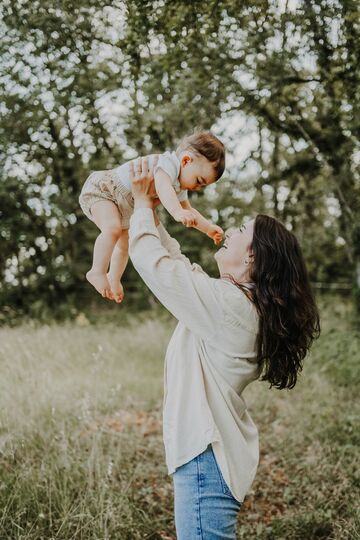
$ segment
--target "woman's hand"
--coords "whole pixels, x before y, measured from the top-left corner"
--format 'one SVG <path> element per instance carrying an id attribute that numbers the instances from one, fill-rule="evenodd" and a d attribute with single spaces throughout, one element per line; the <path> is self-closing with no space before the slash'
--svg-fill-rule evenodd
<path id="1" fill-rule="evenodd" d="M 134 198 L 135 208 L 143 207 L 152 208 L 156 207 L 159 203 L 155 189 L 153 171 L 158 159 L 157 155 L 153 161 L 153 162 L 149 168 L 149 162 L 147 157 L 139 158 L 129 163 L 129 172 L 132 189 L 132 193 Z"/>

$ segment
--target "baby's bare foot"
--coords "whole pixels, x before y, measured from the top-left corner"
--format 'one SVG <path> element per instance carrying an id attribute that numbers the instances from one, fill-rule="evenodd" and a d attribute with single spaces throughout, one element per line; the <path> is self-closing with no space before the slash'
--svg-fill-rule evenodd
<path id="1" fill-rule="evenodd" d="M 108 280 L 110 284 L 113 297 L 113 298 L 117 303 L 121 303 L 124 297 L 124 293 L 122 285 L 118 276 L 114 276 L 109 272 L 107 275 Z"/>
<path id="2" fill-rule="evenodd" d="M 104 298 L 113 299 L 113 297 L 110 284 L 107 278 L 106 274 L 99 273 L 93 270 L 87 271 L 86 278 L 94 287 Z"/>

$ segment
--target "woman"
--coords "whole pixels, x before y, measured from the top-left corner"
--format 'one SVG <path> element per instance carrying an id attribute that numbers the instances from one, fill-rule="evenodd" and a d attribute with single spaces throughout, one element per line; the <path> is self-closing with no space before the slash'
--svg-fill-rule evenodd
<path id="1" fill-rule="evenodd" d="M 154 211 L 152 174 L 145 159 L 132 166 L 134 207 L 129 233 L 129 251 L 133 264 L 144 281 L 159 300 L 179 321 L 166 352 L 163 422 L 163 433 L 168 471 L 173 477 L 174 486 L 176 531 L 178 540 L 196 540 L 234 539 L 237 513 L 255 475 L 258 463 L 258 432 L 246 408 L 242 393 L 247 384 L 259 377 L 280 389 L 294 387 L 305 356 L 313 340 L 319 334 L 319 319 L 301 251 L 294 235 L 275 219 L 262 215 L 236 229 L 227 230 L 224 244 L 215 255 L 221 278 L 212 278 L 181 254 L 178 242 L 169 236 L 158 220 Z"/>

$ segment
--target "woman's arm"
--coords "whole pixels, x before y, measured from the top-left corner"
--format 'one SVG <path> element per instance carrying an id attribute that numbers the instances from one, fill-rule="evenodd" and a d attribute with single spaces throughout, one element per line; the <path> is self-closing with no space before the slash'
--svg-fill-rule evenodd
<path id="1" fill-rule="evenodd" d="M 130 221 L 129 240 L 129 254 L 135 268 L 146 284 L 160 301 L 175 317 L 196 334 L 207 339 L 216 338 L 219 320 L 219 303 L 213 285 L 213 281 L 207 274 L 196 267 L 189 264 L 181 258 L 172 258 L 169 252 L 161 243 L 159 234 L 154 222 L 152 209 L 138 205 L 133 214 Z"/>
<path id="2" fill-rule="evenodd" d="M 197 267 L 189 264 L 181 258 L 172 258 L 168 250 L 162 245 L 158 231 L 155 225 L 151 200 L 146 193 L 149 180 L 148 171 L 143 170 L 141 174 L 136 174 L 132 180 L 135 209 L 130 221 L 129 240 L 129 253 L 134 266 L 146 284 L 160 301 L 175 317 L 196 334 L 205 339 L 216 340 L 219 324 L 219 301 L 211 278 Z"/>
<path id="3" fill-rule="evenodd" d="M 176 258 L 181 259 L 187 264 L 191 266 L 190 260 L 181 252 L 180 245 L 176 239 L 170 236 L 168 232 L 160 221 L 154 206 L 154 199 L 153 201 L 153 214 L 154 222 L 158 232 L 161 243 L 168 252 L 171 258 Z M 160 200 L 156 198 L 156 206 L 160 204 Z"/>

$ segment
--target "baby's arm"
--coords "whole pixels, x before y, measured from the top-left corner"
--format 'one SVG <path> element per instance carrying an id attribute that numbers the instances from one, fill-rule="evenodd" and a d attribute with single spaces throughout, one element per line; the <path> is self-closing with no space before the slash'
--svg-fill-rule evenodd
<path id="1" fill-rule="evenodd" d="M 194 227 L 208 236 L 213 239 L 214 243 L 217 244 L 221 242 L 224 234 L 224 231 L 218 226 L 214 224 L 203 216 L 200 212 L 191 206 L 189 200 L 184 201 L 180 202 L 181 206 L 185 209 L 190 211 L 196 216 L 197 223 Z"/>
<path id="2" fill-rule="evenodd" d="M 157 194 L 161 202 L 166 209 L 173 217 L 177 221 L 181 222 L 185 225 L 190 226 L 196 226 L 196 220 L 194 214 L 187 209 L 183 208 L 178 199 L 170 178 L 169 175 L 160 169 L 156 171 L 154 178 L 155 186 Z"/>

